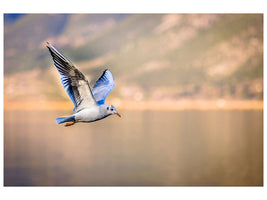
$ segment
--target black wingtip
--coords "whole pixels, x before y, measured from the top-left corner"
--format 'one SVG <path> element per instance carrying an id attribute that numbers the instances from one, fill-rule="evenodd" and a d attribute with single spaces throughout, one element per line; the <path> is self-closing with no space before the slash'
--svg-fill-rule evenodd
<path id="1" fill-rule="evenodd" d="M 106 68 L 103 72 L 99 79 L 103 77 L 108 69 Z"/>
<path id="2" fill-rule="evenodd" d="M 50 48 L 50 44 L 47 40 L 46 45 L 47 46 L 45 47 Z"/>
<path id="3" fill-rule="evenodd" d="M 101 76 L 103 76 L 108 69 L 105 69 L 102 74 Z"/>

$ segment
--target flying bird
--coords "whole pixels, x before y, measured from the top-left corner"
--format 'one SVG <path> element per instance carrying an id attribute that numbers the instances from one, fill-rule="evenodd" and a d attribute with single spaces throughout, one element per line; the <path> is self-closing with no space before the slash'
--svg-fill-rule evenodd
<path id="1" fill-rule="evenodd" d="M 70 126 L 77 122 L 93 122 L 104 118 L 113 114 L 115 114 L 121 117 L 114 106 L 112 105 L 105 104 L 105 100 L 107 96 L 114 87 L 114 80 L 111 72 L 107 68 L 96 82 L 92 90 L 91 89 L 88 81 L 82 72 L 75 67 L 72 63 L 55 49 L 51 44 L 47 42 L 47 47 L 53 59 L 54 64 L 58 71 L 61 76 L 61 80 L 62 84 L 74 106 L 74 110 L 75 114 L 65 117 L 56 118 L 56 122 L 59 124 L 66 122 L 65 126 Z"/>

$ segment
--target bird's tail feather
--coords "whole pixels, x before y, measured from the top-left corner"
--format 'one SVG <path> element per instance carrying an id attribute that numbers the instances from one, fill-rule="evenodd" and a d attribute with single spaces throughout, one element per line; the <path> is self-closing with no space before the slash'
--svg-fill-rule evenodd
<path id="1" fill-rule="evenodd" d="M 64 117 L 56 118 L 57 125 L 58 124 L 60 124 L 66 122 L 74 122 L 75 120 L 75 118 L 73 114 L 72 116 Z"/>

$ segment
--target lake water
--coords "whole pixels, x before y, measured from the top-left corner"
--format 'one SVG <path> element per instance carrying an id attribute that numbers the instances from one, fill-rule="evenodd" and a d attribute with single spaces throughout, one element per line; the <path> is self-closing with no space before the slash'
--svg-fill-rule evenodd
<path id="1" fill-rule="evenodd" d="M 122 118 L 111 116 L 103 120 L 88 124 L 79 123 L 69 127 L 56 124 L 55 118 L 60 116 L 69 115 L 69 112 L 61 111 L 4 111 L 4 186 L 11 186 L 147 186 L 263 186 L 263 111 L 121 111 Z"/>

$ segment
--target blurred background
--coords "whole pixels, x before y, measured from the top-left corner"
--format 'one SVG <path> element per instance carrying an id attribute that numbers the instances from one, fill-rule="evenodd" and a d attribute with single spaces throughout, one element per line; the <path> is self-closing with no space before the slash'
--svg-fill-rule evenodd
<path id="1" fill-rule="evenodd" d="M 4 185 L 185 185 L 263 185 L 263 18 L 263 14 L 4 14 Z M 114 105 L 122 115 L 121 119 L 110 117 L 104 120 L 89 124 L 80 124 L 67 128 L 57 125 L 54 120 L 58 116 L 71 114 L 73 106 L 61 84 L 59 75 L 53 64 L 51 57 L 46 47 L 47 40 L 53 45 L 86 75 L 92 87 L 105 68 L 109 68 L 115 78 L 115 87 L 105 102 Z"/>
<path id="2" fill-rule="evenodd" d="M 4 51 L 5 99 L 18 101 L 25 100 L 69 100 L 62 89 L 49 54 L 45 45 L 47 40 L 51 43 L 85 73 L 92 86 L 105 68 L 110 68 L 116 80 L 116 89 L 110 94 L 110 98 L 135 101 L 152 100 L 207 99 L 244 99 L 263 100 L 263 15 L 258 14 L 169 14 L 165 15 L 155 14 L 136 14 L 132 15 L 124 14 L 42 14 L 14 15 L 6 13 L 4 28 Z"/>

